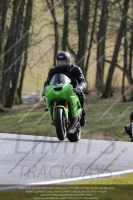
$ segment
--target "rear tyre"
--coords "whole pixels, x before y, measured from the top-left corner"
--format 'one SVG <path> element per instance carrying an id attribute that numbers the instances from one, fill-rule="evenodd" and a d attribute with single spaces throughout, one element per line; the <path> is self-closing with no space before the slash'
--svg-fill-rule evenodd
<path id="1" fill-rule="evenodd" d="M 68 133 L 67 136 L 69 141 L 72 142 L 76 142 L 80 140 L 81 136 L 81 132 L 79 128 L 78 127 L 74 133 Z"/>
<path id="2" fill-rule="evenodd" d="M 66 134 L 65 119 L 63 113 L 63 109 L 61 108 L 57 108 L 55 112 L 55 117 L 56 121 L 55 119 L 56 123 L 56 133 L 59 140 L 62 141 L 66 138 Z"/>

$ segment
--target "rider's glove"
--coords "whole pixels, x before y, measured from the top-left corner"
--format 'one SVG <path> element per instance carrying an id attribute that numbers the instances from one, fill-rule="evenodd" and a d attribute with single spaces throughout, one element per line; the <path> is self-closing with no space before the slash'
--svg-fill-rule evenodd
<path id="1" fill-rule="evenodd" d="M 127 132 L 127 130 L 126 125 L 123 130 L 126 134 Z"/>
<path id="2" fill-rule="evenodd" d="M 81 87 L 77 87 L 72 90 L 78 95 L 79 94 L 80 95 L 82 91 L 80 88 Z"/>
<path id="3" fill-rule="evenodd" d="M 123 131 L 126 133 L 131 134 L 132 130 L 131 132 L 131 124 L 128 124 L 124 127 Z"/>
<path id="4" fill-rule="evenodd" d="M 43 90 L 42 93 L 42 97 L 46 95 L 45 94 Z"/>

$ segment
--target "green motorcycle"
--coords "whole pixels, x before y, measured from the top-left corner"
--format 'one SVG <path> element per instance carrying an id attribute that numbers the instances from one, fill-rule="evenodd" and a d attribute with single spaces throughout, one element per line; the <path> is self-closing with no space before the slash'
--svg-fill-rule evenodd
<path id="1" fill-rule="evenodd" d="M 80 125 L 80 121 L 82 113 L 82 109 L 78 96 L 74 93 L 72 84 L 70 84 L 71 81 L 66 75 L 58 73 L 53 76 L 50 82 L 50 85 L 46 86 L 44 90 L 45 95 L 44 99 L 46 103 L 47 109 L 44 110 L 50 111 L 49 112 L 52 122 L 52 123 L 56 128 L 56 132 L 58 139 L 62 141 L 63 140 L 67 137 L 70 142 L 75 142 L 79 141 L 81 136 Z"/>

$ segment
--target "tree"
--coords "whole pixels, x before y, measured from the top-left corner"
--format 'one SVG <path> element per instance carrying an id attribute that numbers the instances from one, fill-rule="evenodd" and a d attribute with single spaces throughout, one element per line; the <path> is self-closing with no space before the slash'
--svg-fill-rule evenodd
<path id="1" fill-rule="evenodd" d="M 54 64 L 57 51 L 60 47 L 65 51 L 67 51 L 67 48 L 74 58 L 75 64 L 80 66 L 86 79 L 89 72 L 89 63 L 93 55 L 93 62 L 96 56 L 96 66 L 97 64 L 96 73 L 96 77 L 95 86 L 102 94 L 102 98 L 107 98 L 113 95 L 112 88 L 112 82 L 115 68 L 118 67 L 124 72 L 124 68 L 119 65 L 118 61 L 119 53 L 121 53 L 121 41 L 124 35 L 124 30 L 126 29 L 127 17 L 127 13 L 129 5 L 130 0 L 124 0 L 124 4 L 121 0 L 114 1 L 108 0 L 98 0 L 94 2 L 93 0 L 89 0 L 67 1 L 59 2 L 58 7 L 55 8 L 56 4 L 55 4 L 54 0 L 47 0 L 47 4 L 51 13 L 52 17 L 52 23 L 54 30 L 54 39 L 55 43 L 54 54 Z M 105 55 L 107 53 L 108 45 L 113 41 L 114 43 L 112 49 L 114 48 L 113 52 L 113 56 L 109 55 L 111 58 L 110 62 Z M 110 64 L 106 81 L 104 88 L 104 80 L 105 62 L 109 62 Z M 61 21 L 57 19 L 57 12 L 63 13 Z M 128 72 L 128 68 L 124 73 L 127 77 Z M 93 49 L 93 45 L 97 48 L 97 50 Z M 123 16 L 121 19 L 121 11 Z M 107 36 L 109 42 L 107 44 Z M 92 48 L 94 53 L 92 55 Z M 63 40 L 59 40 L 60 37 Z M 131 79 L 129 75 L 128 78 Z"/>
<path id="2" fill-rule="evenodd" d="M 68 1 L 64 0 L 63 0 L 64 12 L 64 17 L 63 28 L 63 32 L 62 36 L 63 34 L 62 39 L 62 50 L 65 51 L 67 50 L 68 36 L 68 32 L 69 32 L 68 28 L 69 20 L 68 22 L 69 18 L 69 8 Z"/>
<path id="3" fill-rule="evenodd" d="M 128 7 L 130 0 L 124 0 L 123 11 L 123 16 L 120 23 L 120 27 L 119 27 L 116 40 L 113 54 L 112 59 L 108 73 L 107 79 L 105 84 L 105 88 L 101 97 L 102 98 L 107 98 L 112 96 L 113 95 L 111 85 L 114 72 L 117 61 L 117 59 L 121 43 L 121 42 L 127 19 L 127 15 Z"/>
<path id="4" fill-rule="evenodd" d="M 89 14 L 90 8 L 89 10 L 90 4 L 90 0 L 83 0 L 83 2 L 79 0 L 77 4 L 77 18 L 76 23 L 77 21 L 78 37 L 78 50 L 76 60 L 77 66 L 79 63 L 82 70 L 84 75 L 85 75 L 85 56 L 87 48 L 88 35 L 89 19 Z M 83 3 L 83 5 L 81 4 Z"/>
<path id="5" fill-rule="evenodd" d="M 132 85 L 133 84 L 132 71 L 132 66 L 133 52 L 133 19 L 132 21 L 133 17 L 133 14 L 132 16 L 131 23 L 130 27 L 129 38 L 130 43 L 129 44 L 128 59 L 128 63 L 126 73 L 129 84 Z"/>
<path id="6" fill-rule="evenodd" d="M 48 7 L 51 13 L 53 20 L 53 24 L 52 22 L 54 29 L 54 45 L 55 43 L 54 48 L 54 52 L 53 61 L 53 65 L 57 64 L 55 62 L 55 58 L 58 52 L 59 44 L 59 36 L 58 27 L 58 23 L 56 17 L 55 9 L 54 5 L 54 1 L 52 0 L 46 0 Z"/>
<path id="7" fill-rule="evenodd" d="M 97 63 L 96 78 L 95 85 L 98 91 L 103 92 L 104 81 L 103 77 L 104 79 L 104 72 L 105 58 L 104 60 L 105 54 L 105 47 L 106 37 L 108 18 L 108 0 L 103 0 L 102 5 L 102 11 L 101 13 L 99 25 L 99 29 L 97 35 L 97 42 L 98 40 L 97 49 Z"/>
<path id="8" fill-rule="evenodd" d="M 23 55 L 28 54 L 28 40 L 25 38 L 29 37 L 29 29 L 31 22 L 32 4 L 33 4 L 32 0 L 22 0 L 24 1 L 18 0 L 19 1 L 14 0 L 10 3 L 12 3 L 12 12 L 10 21 L 9 26 L 8 32 L 6 36 L 5 43 L 3 50 L 5 52 L 3 57 L 2 58 L 2 77 L 0 95 L 0 103 L 5 107 L 9 107 L 10 109 L 13 105 L 15 97 L 17 90 L 17 86 L 19 77 L 20 67 L 23 59 Z M 25 26 L 25 21 L 27 21 L 28 26 Z M 31 14 L 27 16 L 27 11 Z M 27 60 L 25 58 L 25 65 Z M 7 23 L 6 20 L 5 23 Z M 27 47 L 26 49 L 24 48 Z M 21 89 L 20 92 L 21 94 Z"/>
<path id="9" fill-rule="evenodd" d="M 93 20 L 91 33 L 90 34 L 90 40 L 88 49 L 86 62 L 85 67 L 86 79 L 87 77 L 87 72 L 89 67 L 89 63 L 91 52 L 92 45 L 94 37 L 96 23 L 97 19 L 98 7 L 99 0 L 98 0 L 95 2 L 94 11 Z"/>
<path id="10" fill-rule="evenodd" d="M 23 22 L 23 35 L 25 35 L 25 42 L 23 46 L 23 48 L 25 51 L 21 66 L 20 75 L 20 79 L 19 79 L 17 91 L 16 98 L 17 103 L 22 103 L 21 97 L 22 95 L 22 89 L 24 78 L 26 67 L 27 66 L 28 52 L 29 43 L 30 35 L 28 34 L 32 20 L 32 10 L 33 4 L 32 0 L 29 0 L 27 3 L 26 10 Z"/>

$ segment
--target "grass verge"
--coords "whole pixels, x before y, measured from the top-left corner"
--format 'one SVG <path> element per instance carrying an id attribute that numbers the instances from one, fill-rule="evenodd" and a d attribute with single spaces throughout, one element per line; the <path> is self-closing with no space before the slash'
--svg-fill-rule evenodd
<path id="1" fill-rule="evenodd" d="M 81 128 L 82 134 L 82 138 L 87 139 L 96 139 L 111 140 L 130 141 L 129 137 L 123 133 L 123 128 L 125 124 L 129 122 L 129 117 L 131 104 L 130 102 L 122 103 L 115 100 L 98 100 L 93 101 L 93 103 L 86 103 L 86 112 L 87 112 L 86 116 L 87 122 L 86 126 Z M 22 134 L 46 136 L 56 136 L 55 127 L 51 125 L 51 120 L 48 112 L 44 111 L 45 104 L 43 102 L 39 102 L 39 103 L 24 105 L 16 108 L 16 107 L 7 112 L 1 113 L 0 128 L 0 132 L 11 133 Z"/>
<path id="2" fill-rule="evenodd" d="M 69 199 L 75 200 L 73 199 L 86 200 L 92 199 L 95 200 L 132 200 L 133 190 L 132 191 L 133 183 L 133 174 L 129 174 L 127 175 L 123 175 L 114 177 L 98 179 L 94 180 L 82 181 L 74 183 L 69 183 L 61 185 L 48 186 L 44 187 L 43 186 L 39 187 L 29 188 L 23 190 L 13 191 L 2 191 L 0 194 L 0 199 L 21 200 L 48 200 L 52 199 L 53 200 L 58 199 L 62 200 L 67 199 L 71 200 Z"/>
<path id="3" fill-rule="evenodd" d="M 58 188 L 55 188 L 55 190 L 49 186 L 50 187 L 43 187 L 43 189 L 31 190 L 29 189 L 25 190 L 0 192 L 0 199 L 20 200 L 29 199 L 27 200 L 52 199 L 95 199 L 120 200 L 131 199 L 132 191 L 131 187 L 133 182 L 132 174 L 107 178 L 77 182 L 78 183 L 69 183 L 61 186 L 60 194 Z M 82 138 L 89 139 L 95 139 L 130 141 L 129 137 L 122 131 L 123 127 L 128 121 L 130 112 L 131 104 L 130 102 L 122 103 L 113 99 L 111 100 L 96 100 L 92 103 L 90 102 L 86 104 L 87 117 L 87 122 L 86 126 L 82 128 Z M 55 127 L 51 125 L 51 120 L 48 112 L 44 113 L 44 108 L 45 106 L 43 102 L 39 102 L 39 103 L 24 105 L 16 107 L 12 109 L 1 114 L 1 118 L 0 122 L 1 132 L 21 134 L 34 135 L 56 136 L 55 131 Z M 75 188 L 77 185 L 78 191 L 82 190 L 83 191 L 76 195 L 75 190 L 70 190 L 70 188 Z M 68 186 L 67 193 L 71 195 L 68 197 L 62 195 L 66 194 L 65 189 Z M 95 185 L 94 189 L 90 188 Z M 86 189 L 89 185 L 90 189 Z M 48 194 L 48 190 L 52 193 Z"/>

